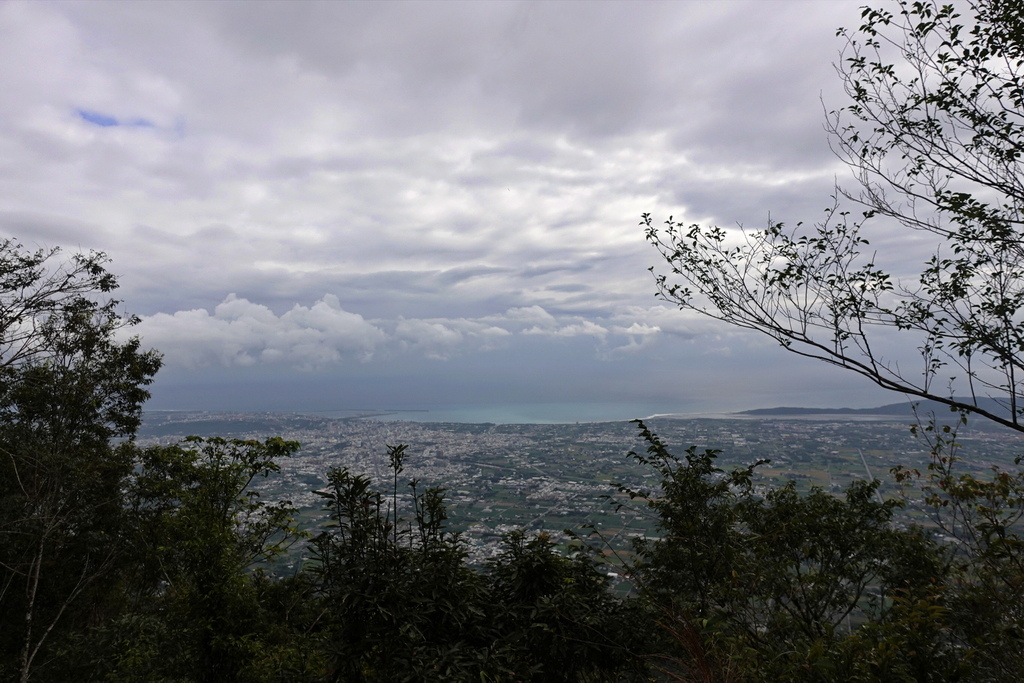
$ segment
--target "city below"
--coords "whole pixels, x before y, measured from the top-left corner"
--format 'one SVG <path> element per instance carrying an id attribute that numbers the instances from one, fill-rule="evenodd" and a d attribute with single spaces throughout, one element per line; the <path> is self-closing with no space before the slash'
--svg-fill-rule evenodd
<path id="1" fill-rule="evenodd" d="M 404 421 L 400 419 L 379 419 L 385 410 L 340 419 L 313 413 L 147 412 L 139 443 L 171 443 L 189 435 L 255 439 L 277 436 L 302 443 L 301 451 L 281 465 L 281 473 L 258 482 L 264 500 L 289 500 L 299 508 L 302 523 L 311 527 L 324 516 L 317 490 L 325 486 L 327 470 L 341 466 L 370 477 L 383 492 L 389 484 L 387 445 L 408 444 L 408 454 L 400 485 L 416 479 L 421 489 L 435 485 L 446 488 L 450 530 L 462 533 L 474 563 L 492 557 L 503 534 L 519 528 L 542 532 L 567 541 L 566 530 L 586 535 L 610 554 L 628 552 L 632 536 L 657 534 L 649 511 L 617 498 L 617 484 L 624 483 L 635 489 L 649 489 L 658 482 L 654 472 L 629 457 L 629 451 L 645 449 L 636 425 L 626 421 L 564 424 L 507 424 Z M 815 487 L 838 493 L 855 480 L 881 479 L 880 496 L 900 495 L 889 470 L 898 465 L 924 470 L 928 462 L 928 444 L 910 432 L 914 414 L 838 414 L 787 408 L 789 414 L 763 410 L 711 418 L 652 417 L 646 422 L 680 458 L 688 447 L 720 450 L 719 466 L 726 470 L 768 459 L 756 469 L 755 485 L 780 484 L 793 480 L 803 491 Z M 962 428 L 958 437 L 963 472 L 983 476 L 994 467 L 1008 468 L 1020 452 L 1022 436 L 977 420 Z M 902 522 L 929 524 L 924 512 L 908 507 L 897 516 Z"/>

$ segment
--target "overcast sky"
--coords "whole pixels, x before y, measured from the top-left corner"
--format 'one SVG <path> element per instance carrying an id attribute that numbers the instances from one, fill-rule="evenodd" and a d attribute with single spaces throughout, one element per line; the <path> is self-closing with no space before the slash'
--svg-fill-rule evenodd
<path id="1" fill-rule="evenodd" d="M 781 405 L 872 405 L 899 400 L 856 377 L 790 356 L 770 342 L 673 309 L 655 299 L 650 266 L 659 262 L 638 225 L 642 213 L 726 226 L 819 220 L 834 186 L 850 175 L 829 150 L 823 112 L 846 104 L 833 69 L 841 45 L 834 30 L 859 24 L 858 1 L 622 2 L 12 2 L 0 3 L 0 232 L 32 245 L 107 251 L 126 307 L 144 320 L 135 331 L 166 356 L 151 408 L 302 409 L 565 403 L 621 405 L 626 412 L 697 412 Z"/>

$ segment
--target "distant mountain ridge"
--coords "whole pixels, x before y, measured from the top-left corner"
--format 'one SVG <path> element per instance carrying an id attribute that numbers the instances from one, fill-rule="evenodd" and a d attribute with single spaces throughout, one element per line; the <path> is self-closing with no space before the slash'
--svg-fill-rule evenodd
<path id="1" fill-rule="evenodd" d="M 895 403 L 872 408 L 855 409 L 851 408 L 822 408 L 780 407 L 748 410 L 737 413 L 738 415 L 753 416 L 797 416 L 830 415 L 880 416 L 902 418 L 915 416 L 914 406 L 916 406 L 918 417 L 934 413 L 937 417 L 949 414 L 950 408 L 944 404 L 930 400 L 920 400 Z M 995 399 L 986 398 L 977 400 L 979 407 L 992 413 L 1009 416 L 1010 410 Z M 968 402 L 967 398 L 957 398 L 956 400 Z"/>

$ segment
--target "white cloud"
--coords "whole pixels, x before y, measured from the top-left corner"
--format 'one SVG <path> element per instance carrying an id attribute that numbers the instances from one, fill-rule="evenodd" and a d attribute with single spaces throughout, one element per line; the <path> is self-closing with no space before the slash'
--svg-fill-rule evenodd
<path id="1" fill-rule="evenodd" d="M 616 326 L 612 328 L 614 332 L 621 334 L 647 336 L 658 334 L 662 330 L 657 326 L 653 326 L 638 322 L 635 322 L 628 327 Z"/>
<path id="2" fill-rule="evenodd" d="M 508 309 L 503 316 L 505 320 L 521 322 L 527 324 L 531 323 L 538 326 L 548 326 L 556 324 L 556 319 L 542 307 L 537 305 L 526 307 L 517 307 Z"/>
<path id="3" fill-rule="evenodd" d="M 499 347 L 503 338 L 510 336 L 510 332 L 502 328 L 481 322 L 464 319 L 444 320 L 412 319 L 401 319 L 395 324 L 394 335 L 400 348 L 414 350 L 431 359 L 446 360 L 455 355 L 473 350 L 480 351 L 488 351 Z"/>
<path id="4" fill-rule="evenodd" d="M 336 297 L 328 294 L 311 307 L 297 305 L 279 317 L 268 308 L 231 294 L 214 309 L 213 315 L 204 309 L 177 312 L 171 315 L 162 313 L 144 318 L 136 330 L 146 343 L 164 352 L 168 362 L 184 367 L 200 367 L 208 365 L 249 366 L 259 363 L 286 364 L 305 370 L 312 370 L 350 360 L 367 361 L 386 339 L 385 333 L 358 315 L 342 310 Z"/>
<path id="5" fill-rule="evenodd" d="M 530 335 L 543 335 L 557 337 L 591 336 L 603 339 L 608 335 L 608 330 L 602 326 L 588 320 L 580 320 L 580 321 L 559 327 L 553 328 L 543 328 L 536 326 L 530 328 L 524 331 L 523 334 Z"/>
<path id="6" fill-rule="evenodd" d="M 145 316 L 138 330 L 147 344 L 167 353 L 167 363 L 180 367 L 282 365 L 309 371 L 355 362 L 366 363 L 378 359 L 386 365 L 396 354 L 435 360 L 449 360 L 467 354 L 497 352 L 508 347 L 517 335 L 532 338 L 592 338 L 601 344 L 592 350 L 593 358 L 606 360 L 621 354 L 635 354 L 665 342 L 704 345 L 713 353 L 720 353 L 725 340 L 737 337 L 746 348 L 771 347 L 771 342 L 690 312 L 678 311 L 667 306 L 621 307 L 610 315 L 589 319 L 576 315 L 553 315 L 540 306 L 512 307 L 502 314 L 470 318 L 423 318 L 367 319 L 343 308 L 337 294 L 325 294 L 311 306 L 294 304 L 279 316 L 269 307 L 232 294 L 209 310 L 196 309 Z"/>
<path id="7" fill-rule="evenodd" d="M 642 306 L 624 306 L 617 311 L 614 318 L 617 324 L 612 328 L 616 333 L 632 335 L 666 335 L 677 340 L 687 340 L 736 334 L 748 334 L 729 325 L 688 310 L 682 310 L 667 303 L 666 304 L 646 307 Z"/>

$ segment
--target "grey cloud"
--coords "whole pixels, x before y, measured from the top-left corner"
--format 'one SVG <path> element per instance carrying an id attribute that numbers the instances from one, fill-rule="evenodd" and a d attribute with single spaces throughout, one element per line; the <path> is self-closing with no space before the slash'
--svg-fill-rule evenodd
<path id="1" fill-rule="evenodd" d="M 537 305 L 526 307 L 517 307 L 508 309 L 503 316 L 488 318 L 491 320 L 503 319 L 509 321 L 513 321 L 528 324 L 547 326 L 558 324 L 556 319 L 542 307 Z"/>
<path id="2" fill-rule="evenodd" d="M 569 284 L 551 285 L 547 289 L 553 292 L 579 293 L 582 292 L 591 292 L 594 290 L 591 286 L 579 283 L 573 283 Z"/>
<path id="3" fill-rule="evenodd" d="M 835 191 L 836 177 L 828 172 L 789 183 L 767 170 L 759 174 L 752 173 L 745 177 L 739 173 L 732 177 L 702 179 L 698 177 L 665 184 L 665 189 L 676 209 L 674 218 L 692 222 L 708 222 L 727 227 L 741 225 L 753 229 L 763 228 L 770 213 L 773 219 L 791 223 L 802 221 L 811 223 L 824 217 L 823 209 L 832 205 L 830 197 Z M 725 196 L 732 197 L 727 203 L 721 199 Z M 657 218 L 667 219 L 667 214 Z"/>
<path id="4" fill-rule="evenodd" d="M 508 272 L 509 268 L 503 268 L 481 265 L 474 266 L 461 266 L 444 270 L 437 274 L 434 278 L 440 286 L 445 286 L 458 284 L 481 277 L 492 275 L 499 275 Z"/>
<path id="5" fill-rule="evenodd" d="M 0 234 L 19 240 L 28 248 L 58 245 L 74 245 L 81 242 L 83 235 L 91 233 L 99 237 L 103 233 L 97 227 L 76 219 L 35 212 L 21 211 L 0 211 Z M 87 249 L 93 245 L 81 245 Z"/>
<path id="6" fill-rule="evenodd" d="M 810 12 L 831 28 L 857 9 L 855 3 L 643 3 L 605 3 L 583 6 L 576 3 L 452 3 L 430 6 L 413 3 L 310 3 L 264 2 L 258 11 L 233 3 L 150 4 L 148 11 L 74 12 L 97 30 L 99 16 L 120 25 L 119 37 L 132 30 L 147 33 L 158 47 L 147 51 L 160 56 L 180 39 L 173 31 L 155 31 L 155 16 L 175 27 L 191 23 L 214 34 L 192 28 L 185 33 L 195 45 L 223 40 L 265 71 L 315 73 L 325 87 L 334 88 L 352 104 L 348 110 L 373 130 L 409 133 L 444 130 L 500 132 L 521 129 L 604 137 L 670 126 L 693 132 L 687 142 L 744 145 L 758 157 L 776 131 L 762 122 L 788 119 L 791 133 L 802 133 L 802 123 L 820 118 L 804 99 L 809 89 L 813 98 L 830 79 L 828 62 L 820 59 L 798 73 L 786 70 L 793 59 L 831 44 L 831 35 L 808 36 L 800 30 Z M 258 108 L 281 112 L 267 100 L 255 100 Z M 781 110 L 773 117 L 765 117 L 765 104 Z M 753 32 L 739 30 L 752 19 L 759 28 Z M 156 64 L 168 71 L 172 66 L 162 55 Z"/>
<path id="7" fill-rule="evenodd" d="M 519 373 L 493 370 L 495 381 L 518 382 L 524 396 L 544 393 L 522 384 L 549 378 L 548 354 L 602 378 L 566 384 L 581 390 L 612 389 L 622 367 L 650 379 L 662 396 L 670 387 L 650 365 L 761 351 L 728 332 L 653 304 L 653 284 L 646 268 L 657 260 L 637 225 L 641 212 L 757 226 L 766 218 L 816 220 L 827 203 L 835 164 L 824 142 L 820 96 L 831 97 L 835 26 L 858 17 L 855 2 L 610 3 L 480 3 L 272 2 L 0 3 L 0 230 L 49 244 L 107 250 L 122 281 L 127 308 L 145 315 L 142 329 L 183 377 L 188 362 L 281 379 L 289 367 L 320 368 L 334 375 L 435 377 L 443 364 L 453 393 L 460 377 L 510 365 L 526 367 Z M 122 120 L 146 119 L 153 127 L 96 126 L 76 115 L 81 108 Z M 885 236 L 878 242 L 895 255 L 903 241 Z"/>
<path id="8" fill-rule="evenodd" d="M 545 335 L 559 337 L 594 336 L 602 339 L 607 336 L 608 330 L 597 324 L 587 320 L 582 320 L 562 327 L 552 328 L 533 327 L 523 331 L 523 334 L 530 335 Z"/>
<path id="9" fill-rule="evenodd" d="M 531 278 L 563 272 L 576 273 L 591 270 L 595 265 L 594 261 L 584 262 L 533 265 L 523 268 L 518 272 L 522 277 Z"/>
<path id="10" fill-rule="evenodd" d="M 402 94 L 382 111 L 385 125 L 411 131 L 444 127 L 466 119 L 457 112 L 469 106 L 474 116 L 465 123 L 479 125 L 481 112 L 500 124 L 570 126 L 606 133 L 624 129 L 644 107 L 644 86 L 651 71 L 646 42 L 650 33 L 639 26 L 626 32 L 622 28 L 639 24 L 652 29 L 666 13 L 650 6 L 596 5 L 581 13 L 579 5 L 551 3 L 452 3 L 430 6 L 407 3 L 314 5 L 317 11 L 296 11 L 287 3 L 267 3 L 258 14 L 227 3 L 206 11 L 218 17 L 221 34 L 254 56 L 294 58 L 298 63 L 350 84 L 358 84 L 365 96 L 387 97 L 390 92 Z"/>

